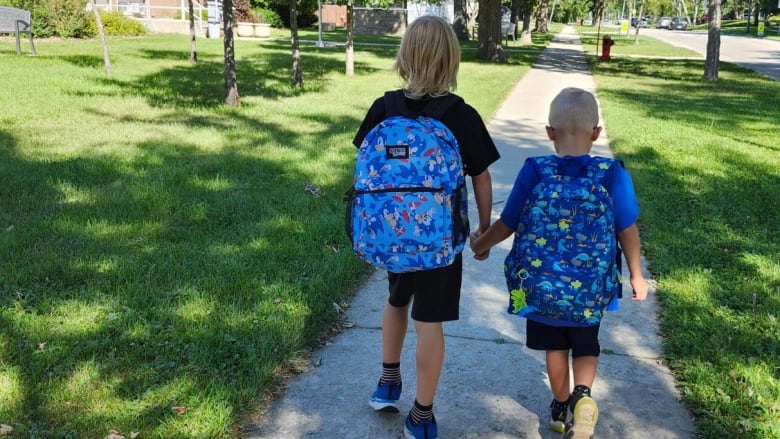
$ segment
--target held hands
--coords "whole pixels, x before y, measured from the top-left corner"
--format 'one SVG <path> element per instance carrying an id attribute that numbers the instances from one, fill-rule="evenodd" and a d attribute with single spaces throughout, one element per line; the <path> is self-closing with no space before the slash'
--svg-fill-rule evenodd
<path id="1" fill-rule="evenodd" d="M 479 260 L 485 260 L 489 257 L 490 247 L 485 251 L 481 253 L 477 253 L 477 251 L 475 251 L 475 247 L 477 247 L 478 241 L 479 236 L 481 235 L 481 231 L 477 230 L 470 233 L 470 247 L 474 254 L 474 259 Z"/>
<path id="2" fill-rule="evenodd" d="M 637 301 L 643 301 L 647 298 L 648 290 L 648 284 L 644 278 L 641 274 L 637 276 L 631 276 L 630 282 L 633 292 L 632 300 Z"/>

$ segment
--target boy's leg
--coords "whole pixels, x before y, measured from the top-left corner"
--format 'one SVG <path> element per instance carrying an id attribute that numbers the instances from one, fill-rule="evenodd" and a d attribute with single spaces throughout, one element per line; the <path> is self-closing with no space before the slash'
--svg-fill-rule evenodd
<path id="1" fill-rule="evenodd" d="M 445 346 L 443 331 L 443 326 L 441 322 L 424 322 L 414 321 L 417 338 L 416 354 L 417 372 L 417 394 L 416 398 L 419 403 L 424 406 L 432 405 L 434 399 L 443 365 Z"/>
<path id="2" fill-rule="evenodd" d="M 400 411 L 398 403 L 402 390 L 402 384 L 400 366 L 401 355 L 408 325 L 408 312 L 414 290 L 414 277 L 401 274 L 388 273 L 389 295 L 382 312 L 382 374 L 374 392 L 369 401 L 369 405 L 376 411 L 396 413 Z"/>
<path id="3" fill-rule="evenodd" d="M 526 327 L 526 344 L 530 349 L 546 351 L 546 365 L 553 398 L 550 404 L 550 416 L 549 425 L 551 429 L 559 433 L 564 432 L 569 400 L 570 387 L 569 368 L 569 341 L 568 328 L 551 326 L 528 319 Z"/>
<path id="4" fill-rule="evenodd" d="M 396 363 L 400 362 L 401 354 L 407 331 L 408 323 L 408 310 L 409 304 L 402 307 L 397 307 L 388 302 L 385 305 L 382 316 L 382 359 L 383 363 Z"/>
<path id="5" fill-rule="evenodd" d="M 575 387 L 580 386 L 584 386 L 591 390 L 596 376 L 598 365 L 598 356 L 581 356 L 579 357 L 573 358 L 572 362 L 573 376 Z"/>
<path id="6" fill-rule="evenodd" d="M 551 350 L 546 352 L 546 364 L 552 392 L 554 397 L 557 401 L 564 402 L 568 400 L 570 394 L 569 367 L 569 350 Z"/>
<path id="7" fill-rule="evenodd" d="M 572 331 L 572 365 L 574 381 L 574 389 L 570 398 L 569 408 L 564 436 L 564 439 L 592 439 L 599 414 L 597 404 L 591 397 L 591 389 L 597 372 L 600 347 L 598 340 L 599 325 L 593 327 L 583 328 L 578 328 Z"/>

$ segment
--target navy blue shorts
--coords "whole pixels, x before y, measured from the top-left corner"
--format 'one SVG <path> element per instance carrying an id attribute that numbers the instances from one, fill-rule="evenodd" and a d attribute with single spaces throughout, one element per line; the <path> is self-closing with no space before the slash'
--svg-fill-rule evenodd
<path id="1" fill-rule="evenodd" d="M 585 327 L 558 327 L 548 325 L 528 319 L 526 327 L 526 345 L 529 349 L 546 351 L 555 350 L 571 350 L 572 359 L 583 356 L 594 356 L 598 357 L 600 353 L 600 345 L 598 340 L 598 336 L 600 325 Z"/>
<path id="2" fill-rule="evenodd" d="M 411 307 L 411 316 L 413 320 L 424 322 L 438 322 L 459 320 L 459 304 L 462 279 L 462 252 L 451 265 L 432 270 L 406 273 L 388 273 L 389 289 L 389 303 L 396 307 L 404 307 L 414 298 Z"/>

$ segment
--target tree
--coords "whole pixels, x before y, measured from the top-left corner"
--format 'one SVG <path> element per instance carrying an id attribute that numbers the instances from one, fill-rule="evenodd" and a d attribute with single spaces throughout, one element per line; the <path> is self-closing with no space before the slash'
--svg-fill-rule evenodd
<path id="1" fill-rule="evenodd" d="M 637 45 L 639 44 L 639 33 L 641 25 L 640 26 L 640 21 L 644 15 L 645 1 L 646 0 L 642 0 L 639 9 L 636 22 L 635 35 L 634 44 Z"/>
<path id="2" fill-rule="evenodd" d="M 110 58 L 109 49 L 101 17 L 99 12 L 95 6 L 92 0 L 88 0 L 88 7 L 93 11 L 95 16 L 96 24 L 103 48 L 103 52 L 104 64 L 107 76 L 112 76 L 112 68 Z"/>
<path id="3" fill-rule="evenodd" d="M 345 49 L 346 53 L 345 72 L 346 76 L 352 76 L 354 72 L 354 0 L 343 0 L 343 3 L 338 4 L 345 4 L 347 9 L 347 14 L 345 26 L 346 28 L 346 40 Z M 394 4 L 394 0 L 365 0 L 363 3 L 367 6 L 382 8 L 389 8 Z"/>
<path id="4" fill-rule="evenodd" d="M 533 31 L 541 33 L 546 33 L 549 31 L 548 24 L 549 4 L 549 0 L 541 0 L 537 8 L 536 13 L 536 27 Z"/>
<path id="5" fill-rule="evenodd" d="M 721 21 L 721 4 L 720 0 L 709 0 L 708 8 L 708 12 L 710 20 L 708 24 L 708 35 L 705 66 L 703 80 L 708 81 L 714 81 L 718 80 L 720 45 Z"/>
<path id="6" fill-rule="evenodd" d="M 353 41 L 354 35 L 354 6 L 352 1 L 349 1 L 346 6 L 347 10 L 346 25 L 346 76 L 354 76 L 354 45 Z"/>
<path id="7" fill-rule="evenodd" d="M 298 11 L 297 4 L 297 0 L 289 0 L 290 14 L 291 45 L 292 57 L 293 86 L 297 88 L 303 88 L 303 77 L 301 63 L 301 56 L 298 33 L 297 20 Z"/>
<path id="8" fill-rule="evenodd" d="M 454 18 L 453 29 L 461 42 L 469 39 L 468 23 L 469 19 L 466 9 L 467 0 L 454 0 Z"/>
<path id="9" fill-rule="evenodd" d="M 189 23 L 190 37 L 191 46 L 190 57 L 190 62 L 195 65 L 197 62 L 196 37 L 193 0 L 188 0 Z"/>
<path id="10" fill-rule="evenodd" d="M 233 0 L 223 0 L 224 51 L 225 103 L 232 106 L 236 107 L 240 105 L 240 98 L 238 93 L 234 46 L 234 39 L 233 30 L 235 22 L 233 11 Z"/>
<path id="11" fill-rule="evenodd" d="M 532 17 L 536 6 L 536 0 L 518 0 L 519 10 L 518 15 L 522 17 L 522 29 L 520 35 L 520 41 L 524 44 L 529 44 L 532 42 L 531 35 L 531 30 L 530 26 Z"/>
<path id="12" fill-rule="evenodd" d="M 480 59 L 493 62 L 504 62 L 506 59 L 506 55 L 501 44 L 501 23 L 500 0 L 481 0 L 479 14 L 477 58 Z"/>

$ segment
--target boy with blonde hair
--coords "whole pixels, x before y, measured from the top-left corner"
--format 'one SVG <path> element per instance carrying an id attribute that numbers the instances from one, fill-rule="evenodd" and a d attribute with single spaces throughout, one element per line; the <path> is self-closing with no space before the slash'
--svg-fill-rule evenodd
<path id="1" fill-rule="evenodd" d="M 592 439 L 598 416 L 598 407 L 590 394 L 596 376 L 600 349 L 598 334 L 603 310 L 616 310 L 620 291 L 619 266 L 621 248 L 628 265 L 634 300 L 645 300 L 648 288 L 640 266 L 640 239 L 636 222 L 639 210 L 630 176 L 618 160 L 590 155 L 592 144 L 601 134 L 597 101 L 591 93 L 577 88 L 566 88 L 555 97 L 550 106 L 547 136 L 553 142 L 556 155 L 528 158 L 519 173 L 499 219 L 483 233 L 472 232 L 470 245 L 478 260 L 486 259 L 492 246 L 515 234 L 514 246 L 505 260 L 505 273 L 510 294 L 509 312 L 527 318 L 527 345 L 530 349 L 546 351 L 546 362 L 553 398 L 551 405 L 551 428 L 564 434 L 565 439 Z M 571 391 L 569 353 L 574 387 Z"/>
<path id="2" fill-rule="evenodd" d="M 391 115 L 394 98 L 400 99 L 407 113 L 419 115 L 445 100 L 453 102 L 439 120 L 454 136 L 462 158 L 464 172 L 471 178 L 478 213 L 479 231 L 484 231 L 489 225 L 492 200 L 492 185 L 488 166 L 500 157 L 481 117 L 474 108 L 452 93 L 456 87 L 460 58 L 460 48 L 455 34 L 449 23 L 436 16 L 422 16 L 414 20 L 407 29 L 398 52 L 395 68 L 404 84 L 402 89 L 379 98 L 373 103 L 353 141 L 355 146 L 360 147 L 370 130 Z M 434 439 L 438 437 L 438 427 L 433 412 L 433 403 L 443 366 L 445 346 L 442 322 L 459 319 L 459 304 L 462 276 L 462 255 L 458 254 L 451 265 L 428 270 L 403 273 L 388 272 L 389 296 L 382 313 L 382 374 L 369 402 L 371 407 L 380 412 L 398 412 L 402 386 L 400 367 L 401 354 L 407 329 L 410 307 L 417 337 L 416 356 L 417 386 L 416 397 L 405 422 L 405 437 L 409 439 Z"/>

